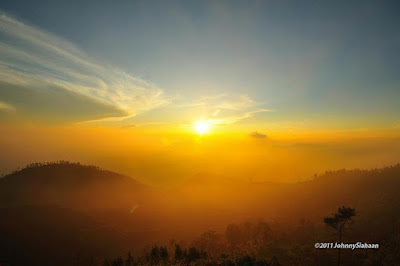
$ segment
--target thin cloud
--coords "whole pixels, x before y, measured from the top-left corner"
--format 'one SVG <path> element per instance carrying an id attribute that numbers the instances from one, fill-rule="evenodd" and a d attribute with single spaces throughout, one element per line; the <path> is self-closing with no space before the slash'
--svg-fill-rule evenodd
<path id="1" fill-rule="evenodd" d="M 255 101 L 247 94 L 236 94 L 222 93 L 219 94 L 202 97 L 197 100 L 186 103 L 176 103 L 173 107 L 197 110 L 202 110 L 203 114 L 202 120 L 206 120 L 213 125 L 224 125 L 236 123 L 244 119 L 252 117 L 255 113 L 270 112 L 274 110 L 264 108 L 260 108 L 260 104 Z"/>
<path id="2" fill-rule="evenodd" d="M 16 112 L 16 108 L 13 106 L 9 104 L 2 102 L 0 102 L 0 111 L 2 111 L 8 113 L 14 113 Z"/>
<path id="3" fill-rule="evenodd" d="M 253 117 L 255 113 L 272 112 L 275 110 L 267 109 L 258 109 L 254 110 L 245 112 L 241 112 L 234 115 L 222 117 L 218 119 L 211 119 L 210 122 L 211 123 L 215 125 L 227 125 L 237 123 L 242 120 Z"/>
<path id="4" fill-rule="evenodd" d="M 17 114 L 42 119 L 47 116 L 53 117 L 53 119 L 81 123 L 98 123 L 107 122 L 108 124 L 132 122 L 138 126 L 141 124 L 133 120 L 122 121 L 137 114 L 160 107 L 164 107 L 174 101 L 174 105 L 168 105 L 177 111 L 176 116 L 170 116 L 175 121 L 167 121 L 168 124 L 177 123 L 183 119 L 190 120 L 185 114 L 203 113 L 203 119 L 211 119 L 213 123 L 219 125 L 236 123 L 257 113 L 272 111 L 261 107 L 250 96 L 243 94 L 221 93 L 202 97 L 192 101 L 186 101 L 165 97 L 162 89 L 149 82 L 133 76 L 120 69 L 109 65 L 91 57 L 70 42 L 21 21 L 4 13 L 0 13 L 0 99 L 15 108 L 23 110 Z M 160 108 L 162 115 L 164 109 Z M 190 112 L 194 110 L 199 112 Z"/>
<path id="5" fill-rule="evenodd" d="M 177 123 L 160 122 L 148 122 L 146 123 L 129 124 L 128 124 L 121 127 L 122 128 L 128 129 L 131 128 L 142 127 L 151 126 L 168 125 L 172 125 Z"/>
<path id="6" fill-rule="evenodd" d="M 240 95 L 235 98 L 237 99 L 231 99 L 224 101 L 216 106 L 219 109 L 234 110 L 238 110 L 251 107 L 255 105 L 255 101 L 251 99 L 248 95 Z"/>
<path id="7" fill-rule="evenodd" d="M 252 138 L 263 139 L 267 138 L 267 135 L 260 133 L 256 131 L 254 133 L 253 131 L 250 135 Z"/>
<path id="8" fill-rule="evenodd" d="M 209 105 L 212 102 L 219 99 L 229 97 L 230 95 L 226 93 L 223 93 L 219 94 L 207 96 L 200 97 L 200 98 L 193 101 L 186 103 L 175 104 L 175 107 L 178 108 L 187 108 L 201 106 Z"/>
<path id="9" fill-rule="evenodd" d="M 139 78 L 134 77 L 122 70 L 99 61 L 91 57 L 71 43 L 54 35 L 20 21 L 4 13 L 0 13 L 0 82 L 27 88 L 33 88 L 33 92 L 43 93 L 42 86 L 49 90 L 54 87 L 60 88 L 100 103 L 100 105 L 113 106 L 120 112 L 110 112 L 102 117 L 93 117 L 97 120 L 118 117 L 122 118 L 134 116 L 135 114 L 167 104 L 170 100 L 163 98 L 163 91 L 155 85 Z M 6 96 L 0 96 L 8 103 Z"/>

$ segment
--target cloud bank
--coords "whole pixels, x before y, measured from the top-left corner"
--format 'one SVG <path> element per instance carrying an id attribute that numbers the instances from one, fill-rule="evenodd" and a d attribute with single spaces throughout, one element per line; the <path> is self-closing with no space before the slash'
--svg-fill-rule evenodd
<path id="1" fill-rule="evenodd" d="M 15 18 L 4 13 L 0 13 L 0 99 L 3 103 L 1 109 L 10 110 L 9 106 L 13 106 L 13 110 L 22 110 L 17 114 L 28 114 L 39 117 L 57 115 L 69 121 L 77 121 L 103 119 L 121 119 L 133 116 L 138 113 L 158 107 L 168 102 L 163 96 L 163 91 L 154 84 L 132 76 L 117 68 L 101 62 L 91 57 L 68 41 L 22 22 Z"/>

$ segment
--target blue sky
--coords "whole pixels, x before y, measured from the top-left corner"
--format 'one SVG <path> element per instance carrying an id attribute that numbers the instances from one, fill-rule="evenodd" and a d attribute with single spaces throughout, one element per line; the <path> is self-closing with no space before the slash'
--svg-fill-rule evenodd
<path id="1" fill-rule="evenodd" d="M 112 117 L 122 117 L 125 123 L 142 123 L 165 122 L 183 123 L 191 119 L 216 117 L 225 122 L 257 124 L 262 128 L 272 124 L 294 124 L 301 122 L 313 127 L 366 128 L 370 127 L 391 128 L 400 123 L 398 116 L 400 112 L 400 65 L 399 4 L 394 1 L 300 1 L 55 1 L 13 1 L 0 2 L 0 10 L 9 17 L 34 28 L 33 36 L 43 32 L 52 38 L 59 38 L 54 44 L 73 48 L 74 55 L 82 54 L 86 61 L 102 67 L 102 71 L 85 69 L 108 86 L 105 93 L 94 92 L 95 86 L 82 93 L 91 107 L 82 108 L 81 100 L 72 100 L 73 111 L 67 106 L 60 109 L 58 104 L 43 110 L 41 102 L 25 103 L 11 92 L 8 80 L 0 91 L 0 110 L 26 110 L 23 116 L 45 118 L 47 113 L 67 114 L 66 121 L 93 120 Z M 1 43 L 17 48 L 36 56 L 38 51 L 6 34 L 0 36 Z M 55 63 L 57 79 L 69 79 L 61 71 L 61 65 L 67 65 L 61 57 L 46 59 L 47 65 Z M 125 100 L 132 92 L 125 88 L 120 90 L 114 89 L 115 84 L 126 79 L 124 75 L 129 75 L 129 89 L 135 85 L 135 98 Z M 79 93 L 82 80 L 75 78 L 66 85 L 73 98 Z M 50 76 L 41 72 L 34 77 L 47 80 Z M 63 92 L 63 84 L 54 79 L 51 86 L 60 85 Z M 2 60 L 7 63 L 19 61 L 11 57 Z M 82 66 L 74 63 L 75 71 L 79 72 Z M 116 95 L 116 91 L 125 93 L 123 97 Z M 52 99 L 65 97 L 57 93 Z M 45 96 L 41 90 L 38 100 Z M 190 105 L 190 110 L 179 108 Z M 100 75 L 107 72 L 106 78 Z M 58 90 L 51 87 L 48 91 Z"/>

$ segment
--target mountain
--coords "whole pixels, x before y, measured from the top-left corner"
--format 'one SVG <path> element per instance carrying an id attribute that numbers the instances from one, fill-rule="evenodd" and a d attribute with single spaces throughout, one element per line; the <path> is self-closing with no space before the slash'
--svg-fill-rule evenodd
<path id="1" fill-rule="evenodd" d="M 0 179 L 0 206 L 19 205 L 55 205 L 79 210 L 114 209 L 125 209 L 130 210 L 134 205 L 139 204 L 142 198 L 145 194 L 150 192 L 151 189 L 129 177 L 95 167 L 82 165 L 78 163 L 60 162 L 62 163 L 32 164 Z"/>

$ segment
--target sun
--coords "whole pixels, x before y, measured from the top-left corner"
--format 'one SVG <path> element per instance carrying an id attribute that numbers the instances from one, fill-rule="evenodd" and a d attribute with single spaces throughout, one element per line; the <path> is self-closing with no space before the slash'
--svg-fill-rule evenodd
<path id="1" fill-rule="evenodd" d="M 208 133 L 210 130 L 211 124 L 209 122 L 205 121 L 198 121 L 194 123 L 194 128 L 197 133 L 201 135 Z"/>

